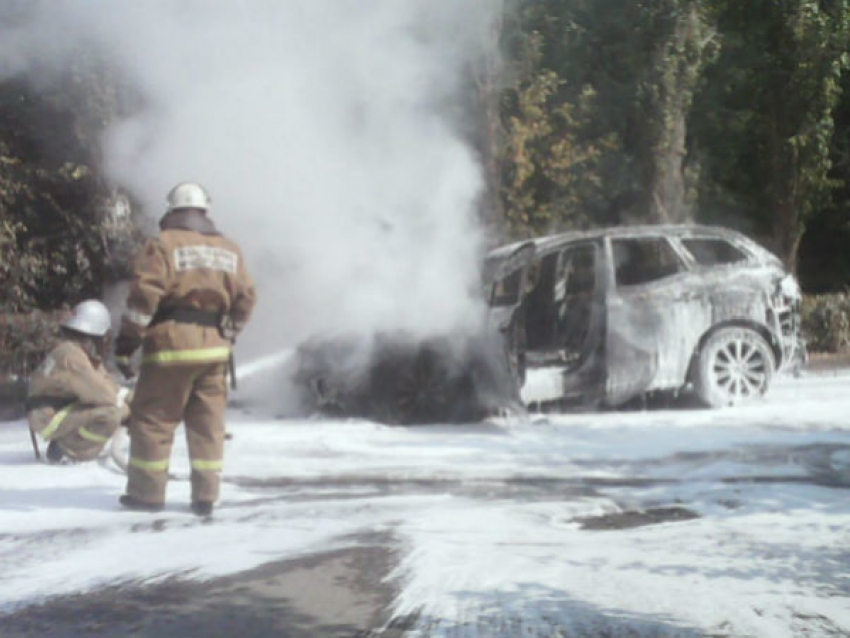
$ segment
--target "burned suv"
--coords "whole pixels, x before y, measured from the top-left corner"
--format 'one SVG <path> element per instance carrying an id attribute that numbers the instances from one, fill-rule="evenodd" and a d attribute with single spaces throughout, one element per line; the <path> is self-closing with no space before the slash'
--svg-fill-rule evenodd
<path id="1" fill-rule="evenodd" d="M 801 296 L 798 284 L 775 256 L 739 233 L 719 228 L 687 225 L 627 227 L 561 234 L 511 244 L 490 252 L 483 268 L 492 322 L 505 339 L 511 367 L 526 405 L 570 404 L 617 406 L 643 394 L 691 387 L 705 404 L 715 407 L 739 404 L 764 395 L 776 371 L 800 367 L 806 352 L 799 333 Z"/>

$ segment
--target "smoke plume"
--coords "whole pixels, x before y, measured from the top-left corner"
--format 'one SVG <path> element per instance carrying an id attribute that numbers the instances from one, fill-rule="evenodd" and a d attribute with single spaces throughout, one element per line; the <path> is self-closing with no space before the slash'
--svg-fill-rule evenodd
<path id="1" fill-rule="evenodd" d="M 214 201 L 211 216 L 222 230 L 241 244 L 260 291 L 257 315 L 242 344 L 252 353 L 269 352 L 317 332 L 401 328 L 425 335 L 467 326 L 479 315 L 475 294 L 481 235 L 475 221 L 475 204 L 483 182 L 475 153 L 459 132 L 457 110 L 467 91 L 464 72 L 482 55 L 499 0 L 251 0 L 148 0 L 133 3 L 110 0 L 54 0 L 30 4 L 0 35 L 0 75 L 60 66 L 63 58 L 83 45 L 92 47 L 117 67 L 142 100 L 134 116 L 114 122 L 103 141 L 106 172 L 115 183 L 127 189 L 155 217 L 163 213 L 165 193 L 178 181 L 195 180 L 206 185 Z"/>

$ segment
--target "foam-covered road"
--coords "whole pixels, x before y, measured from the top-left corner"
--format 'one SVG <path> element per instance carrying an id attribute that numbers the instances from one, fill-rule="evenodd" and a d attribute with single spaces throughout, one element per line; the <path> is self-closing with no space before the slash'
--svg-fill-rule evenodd
<path id="1" fill-rule="evenodd" d="M 175 447 L 167 511 L 154 516 L 121 511 L 116 503 L 125 479 L 111 462 L 58 467 L 35 464 L 22 422 L 0 423 L 0 627 L 25 616 L 34 604 L 73 600 L 83 608 L 106 591 L 154 591 L 165 583 L 218 584 L 292 561 L 362 551 L 356 572 L 381 593 L 365 597 L 374 607 L 344 627 L 385 627 L 392 618 L 408 635 L 445 636 L 671 635 L 782 636 L 850 635 L 850 374 L 833 372 L 779 380 L 766 400 L 757 406 L 717 411 L 683 409 L 547 416 L 458 427 L 395 428 L 364 421 L 285 421 L 239 412 L 232 413 L 222 501 L 210 524 L 189 515 L 184 442 Z M 266 612 L 270 598 L 265 594 L 254 602 Z M 305 588 L 317 573 L 303 572 Z"/>

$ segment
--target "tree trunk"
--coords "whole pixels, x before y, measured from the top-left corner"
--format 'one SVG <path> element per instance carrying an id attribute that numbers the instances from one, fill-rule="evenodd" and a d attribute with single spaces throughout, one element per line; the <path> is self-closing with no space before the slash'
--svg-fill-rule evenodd
<path id="1" fill-rule="evenodd" d="M 485 180 L 480 206 L 480 218 L 494 240 L 501 240 L 506 223 L 500 195 L 500 177 L 499 152 L 502 138 L 500 104 L 502 61 L 500 53 L 500 42 L 502 26 L 501 12 L 495 12 L 495 18 L 490 26 L 488 40 L 485 46 L 485 53 L 481 61 L 473 71 L 476 88 L 476 97 L 481 115 L 479 150 L 481 154 Z"/>
<path id="2" fill-rule="evenodd" d="M 683 223 L 692 220 L 692 207 L 686 196 L 686 188 L 684 172 L 686 121 L 685 111 L 678 105 L 669 114 L 654 154 L 653 177 L 650 186 L 649 217 L 654 221 L 660 223 Z"/>
<path id="3" fill-rule="evenodd" d="M 714 48 L 711 44 L 715 33 L 714 28 L 708 25 L 703 17 L 697 0 L 674 1 L 667 8 L 671 15 L 671 23 L 651 59 L 646 92 L 649 97 L 647 124 L 650 128 L 647 195 L 647 213 L 650 221 L 658 223 L 683 223 L 693 219 L 694 190 L 695 184 L 689 184 L 685 170 L 687 122 L 697 84 Z"/>
<path id="4" fill-rule="evenodd" d="M 788 197 L 777 203 L 775 210 L 776 215 L 771 238 L 771 247 L 775 253 L 792 273 L 797 274 L 797 260 L 800 242 L 803 234 L 803 223 L 797 209 L 797 205 L 793 198 Z"/>

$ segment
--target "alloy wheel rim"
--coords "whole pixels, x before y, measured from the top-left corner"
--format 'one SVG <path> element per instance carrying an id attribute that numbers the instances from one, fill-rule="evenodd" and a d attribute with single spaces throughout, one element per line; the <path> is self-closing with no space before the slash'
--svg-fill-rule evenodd
<path id="1" fill-rule="evenodd" d="M 713 384 L 725 397 L 728 404 L 734 404 L 763 395 L 769 374 L 769 364 L 764 350 L 750 340 L 743 337 L 737 337 L 722 344 L 715 352 L 711 368 Z"/>

